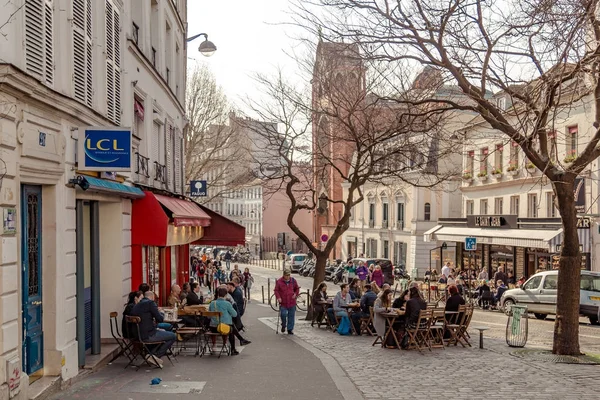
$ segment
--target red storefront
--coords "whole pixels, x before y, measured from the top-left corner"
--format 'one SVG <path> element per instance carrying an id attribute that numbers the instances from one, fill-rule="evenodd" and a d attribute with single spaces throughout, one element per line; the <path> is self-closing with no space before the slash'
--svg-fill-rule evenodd
<path id="1" fill-rule="evenodd" d="M 211 217 L 195 203 L 188 200 L 157 194 L 144 190 L 145 198 L 134 200 L 132 208 L 132 290 L 137 290 L 141 282 L 147 282 L 151 288 L 159 297 L 159 305 L 167 299 L 172 282 L 182 283 L 189 280 L 189 244 L 202 238 L 206 228 L 211 225 Z"/>
<path id="2" fill-rule="evenodd" d="M 205 228 L 203 234 L 202 238 L 193 242 L 193 245 L 208 246 L 219 246 L 234 247 L 238 245 L 245 245 L 245 227 L 203 206 L 199 205 L 199 206 L 211 219 L 211 225 Z"/>

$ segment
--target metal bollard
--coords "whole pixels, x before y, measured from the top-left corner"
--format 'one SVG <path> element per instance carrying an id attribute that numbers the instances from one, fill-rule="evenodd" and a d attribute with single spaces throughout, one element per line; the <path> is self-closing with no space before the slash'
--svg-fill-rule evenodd
<path id="1" fill-rule="evenodd" d="M 262 302 L 264 305 L 265 301 L 265 296 L 264 289 L 264 285 L 261 285 L 262 297 Z"/>
<path id="2" fill-rule="evenodd" d="M 268 288 L 267 293 L 269 297 L 271 292 L 270 287 L 270 278 L 268 278 L 268 282 L 267 282 L 268 284 Z"/>

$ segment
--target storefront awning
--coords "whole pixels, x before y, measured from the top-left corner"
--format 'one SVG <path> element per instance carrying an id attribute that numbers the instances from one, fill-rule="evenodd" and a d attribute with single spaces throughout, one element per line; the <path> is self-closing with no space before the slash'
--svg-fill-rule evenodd
<path id="1" fill-rule="evenodd" d="M 145 196 L 142 190 L 136 187 L 124 185 L 118 182 L 80 175 L 75 179 L 77 185 L 82 189 L 87 192 L 105 193 L 117 195 L 122 197 L 134 199 L 141 198 Z"/>
<path id="2" fill-rule="evenodd" d="M 476 237 L 478 243 L 506 246 L 526 247 L 546 249 L 550 250 L 553 239 L 562 234 L 562 229 L 553 230 L 515 229 L 494 229 L 447 226 L 438 225 L 424 233 L 424 241 L 439 241 L 464 242 L 466 237 Z"/>
<path id="3" fill-rule="evenodd" d="M 183 245 L 194 242 L 202 237 L 205 228 L 211 224 L 211 217 L 201 209 L 193 202 L 155 194 L 144 190 L 145 197 L 134 201 L 132 208 L 132 245 L 165 246 Z"/>
<path id="4" fill-rule="evenodd" d="M 209 215 L 211 219 L 211 223 L 210 227 L 206 228 L 203 237 L 193 243 L 194 245 L 213 246 L 227 246 L 231 247 L 239 245 L 245 245 L 246 241 L 246 236 L 245 227 L 203 206 L 197 205 Z"/>
<path id="5" fill-rule="evenodd" d="M 165 207 L 171 212 L 174 226 L 201 226 L 205 227 L 210 226 L 211 217 L 205 212 L 195 203 L 191 201 L 155 194 L 154 197 Z"/>

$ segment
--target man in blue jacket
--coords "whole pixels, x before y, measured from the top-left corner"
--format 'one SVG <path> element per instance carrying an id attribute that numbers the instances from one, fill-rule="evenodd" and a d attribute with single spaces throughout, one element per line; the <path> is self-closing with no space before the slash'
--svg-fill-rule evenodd
<path id="1" fill-rule="evenodd" d="M 355 328 L 356 334 L 360 336 L 361 328 L 360 318 L 368 318 L 370 315 L 370 307 L 373 307 L 375 302 L 377 298 L 377 294 L 374 293 L 370 284 L 365 284 L 365 292 L 360 300 L 360 311 L 354 312 L 352 315 L 352 322 Z"/>
<path id="2" fill-rule="evenodd" d="M 140 335 L 142 340 L 152 342 L 165 342 L 151 350 L 154 357 L 146 357 L 149 362 L 162 368 L 162 358 L 171 347 L 176 340 L 176 335 L 172 332 L 168 332 L 161 329 L 157 329 L 155 323 L 162 323 L 164 319 L 157 306 L 154 300 L 155 296 L 153 291 L 147 291 L 141 301 L 132 308 L 131 315 L 140 317 L 141 321 L 139 325 Z"/>

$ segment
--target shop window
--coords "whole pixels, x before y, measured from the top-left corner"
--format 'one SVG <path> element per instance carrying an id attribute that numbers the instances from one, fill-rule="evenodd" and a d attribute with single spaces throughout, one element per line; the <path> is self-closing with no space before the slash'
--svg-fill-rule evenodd
<path id="1" fill-rule="evenodd" d="M 511 196 L 510 201 L 510 214 L 513 215 L 519 215 L 519 200 L 520 196 Z"/>
<path id="2" fill-rule="evenodd" d="M 431 207 L 430 203 L 425 203 L 424 208 L 424 220 L 426 221 L 430 221 L 431 219 Z"/>
<path id="3" fill-rule="evenodd" d="M 466 215 L 473 215 L 474 213 L 474 201 L 472 200 L 467 200 L 466 203 Z"/>
<path id="4" fill-rule="evenodd" d="M 487 215 L 488 213 L 488 200 L 486 199 L 481 199 L 480 202 L 480 214 L 483 215 Z"/>
<path id="5" fill-rule="evenodd" d="M 529 194 L 528 196 L 527 211 L 527 217 L 530 218 L 537 218 L 538 215 L 537 210 L 537 205 L 538 207 L 537 200 L 537 195 L 535 194 Z"/>
<path id="6" fill-rule="evenodd" d="M 556 198 L 554 192 L 547 192 L 546 195 L 546 214 L 548 218 L 554 218 L 558 216 L 557 209 L 555 203 Z"/>
<path id="7" fill-rule="evenodd" d="M 503 214 L 503 198 L 499 197 L 501 198 L 495 198 L 494 203 L 494 214 L 499 215 Z"/>

